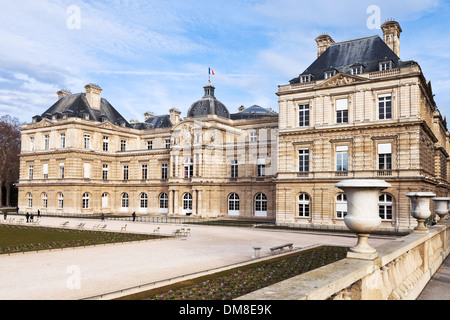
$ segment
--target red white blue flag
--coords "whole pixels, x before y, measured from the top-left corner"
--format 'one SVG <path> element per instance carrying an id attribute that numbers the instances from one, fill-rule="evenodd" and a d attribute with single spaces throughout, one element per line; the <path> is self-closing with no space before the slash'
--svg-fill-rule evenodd
<path id="1" fill-rule="evenodd" d="M 210 67 L 209 70 L 209 75 L 215 75 L 214 72 Z"/>

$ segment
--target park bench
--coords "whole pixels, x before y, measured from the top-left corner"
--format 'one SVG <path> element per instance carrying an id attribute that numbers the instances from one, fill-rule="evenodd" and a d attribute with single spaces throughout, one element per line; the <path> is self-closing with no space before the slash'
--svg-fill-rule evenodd
<path id="1" fill-rule="evenodd" d="M 85 224 L 86 223 L 81 223 L 76 226 L 77 229 L 81 229 L 84 228 Z"/>
<path id="2" fill-rule="evenodd" d="M 153 234 L 159 234 L 160 232 L 160 227 L 157 227 L 157 228 L 153 230 Z"/>
<path id="3" fill-rule="evenodd" d="M 177 229 L 173 231 L 173 236 L 186 236 L 190 235 L 190 229 L 186 229 L 186 230 L 183 228 L 179 229 Z"/>
<path id="4" fill-rule="evenodd" d="M 65 222 L 60 224 L 60 227 L 66 227 L 69 223 L 69 221 L 67 221 Z"/>
<path id="5" fill-rule="evenodd" d="M 278 250 L 280 250 L 280 252 L 284 252 L 285 248 L 289 248 L 289 250 L 293 250 L 293 244 L 291 243 L 289 244 L 287 244 L 275 247 L 270 248 L 270 249 L 273 255 Z"/>

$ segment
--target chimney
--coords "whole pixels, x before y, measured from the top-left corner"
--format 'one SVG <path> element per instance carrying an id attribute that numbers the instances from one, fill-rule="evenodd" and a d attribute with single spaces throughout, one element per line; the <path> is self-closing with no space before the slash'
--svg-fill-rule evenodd
<path id="1" fill-rule="evenodd" d="M 320 57 L 331 45 L 335 43 L 335 42 L 330 36 L 326 34 L 323 34 L 321 35 L 315 39 L 317 43 L 318 49 L 318 57 Z"/>
<path id="2" fill-rule="evenodd" d="M 89 103 L 90 107 L 94 109 L 100 110 L 101 104 L 101 95 L 102 89 L 96 84 L 91 83 L 85 86 L 86 94 L 86 98 Z"/>
<path id="3" fill-rule="evenodd" d="M 239 112 L 241 112 L 245 110 L 246 109 L 245 106 L 241 105 L 238 109 Z"/>
<path id="4" fill-rule="evenodd" d="M 58 101 L 59 100 L 64 97 L 73 94 L 68 90 L 63 89 L 57 92 L 58 97 Z"/>
<path id="5" fill-rule="evenodd" d="M 399 23 L 393 20 L 391 20 L 386 22 L 380 27 L 383 31 L 383 37 L 384 41 L 395 54 L 399 57 L 400 57 L 400 35 L 402 32 L 402 28 L 401 28 Z"/>
<path id="6" fill-rule="evenodd" d="M 144 112 L 145 121 L 147 121 L 147 120 L 155 115 L 153 112 L 146 112 L 145 114 Z"/>
<path id="7" fill-rule="evenodd" d="M 170 115 L 170 119 L 172 123 L 174 126 L 181 122 L 180 115 L 181 113 L 182 112 L 175 108 L 173 108 L 169 110 Z"/>

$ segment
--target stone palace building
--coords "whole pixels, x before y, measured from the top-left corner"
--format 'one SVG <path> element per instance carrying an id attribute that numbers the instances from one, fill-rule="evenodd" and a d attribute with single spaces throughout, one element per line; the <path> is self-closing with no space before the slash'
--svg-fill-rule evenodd
<path id="1" fill-rule="evenodd" d="M 215 96 L 215 88 L 210 81 L 204 86 L 204 96 L 192 104 L 184 119 L 178 109 L 171 109 L 167 115 L 146 114 L 144 123 L 125 120 L 107 100 L 101 97 L 102 89 L 96 84 L 88 84 L 83 93 L 73 94 L 64 90 L 58 92 L 58 101 L 41 115 L 33 117 L 32 123 L 23 126 L 19 199 L 20 212 L 36 212 L 60 214 L 80 214 L 129 215 L 134 212 L 139 215 L 189 215 L 201 217 L 225 217 L 276 220 L 277 224 L 293 224 L 313 226 L 328 225 L 343 226 L 347 208 L 346 196 L 334 184 L 345 179 L 383 179 L 393 186 L 380 197 L 379 210 L 384 228 L 401 229 L 414 227 L 416 222 L 409 215 L 409 199 L 403 195 L 411 191 L 431 191 L 440 196 L 448 196 L 449 136 L 446 120 L 436 107 L 430 82 L 426 81 L 418 62 L 400 60 L 400 25 L 394 21 L 383 23 L 383 39 L 375 36 L 336 43 L 328 34 L 317 37 L 318 57 L 303 73 L 278 89 L 279 113 L 258 106 L 242 107 L 233 114 Z"/>

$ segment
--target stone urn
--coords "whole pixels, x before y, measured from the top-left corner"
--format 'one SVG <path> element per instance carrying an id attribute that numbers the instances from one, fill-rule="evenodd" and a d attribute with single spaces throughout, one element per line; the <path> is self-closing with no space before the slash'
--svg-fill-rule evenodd
<path id="1" fill-rule="evenodd" d="M 435 210 L 436 214 L 440 217 L 438 224 L 441 225 L 446 224 L 445 219 L 445 218 L 448 214 L 448 206 L 450 199 L 450 198 L 442 197 L 431 198 L 435 203 Z"/>
<path id="2" fill-rule="evenodd" d="M 414 233 L 428 233 L 429 229 L 425 225 L 425 220 L 431 216 L 430 205 L 430 200 L 436 196 L 436 194 L 429 192 L 411 192 L 405 195 L 410 198 L 411 204 L 411 210 L 410 214 L 418 221 L 418 226 L 414 229 Z"/>
<path id="3" fill-rule="evenodd" d="M 344 191 L 346 195 L 348 208 L 347 215 L 344 219 L 345 223 L 349 229 L 357 234 L 358 238 L 358 242 L 356 246 L 350 249 L 347 257 L 351 258 L 367 260 L 372 260 L 378 257 L 377 251 L 369 245 L 368 240 L 370 233 L 377 229 L 381 224 L 381 219 L 379 215 L 379 198 L 383 190 L 391 187 L 390 184 L 382 180 L 344 180 L 335 185 L 336 187 Z"/>

